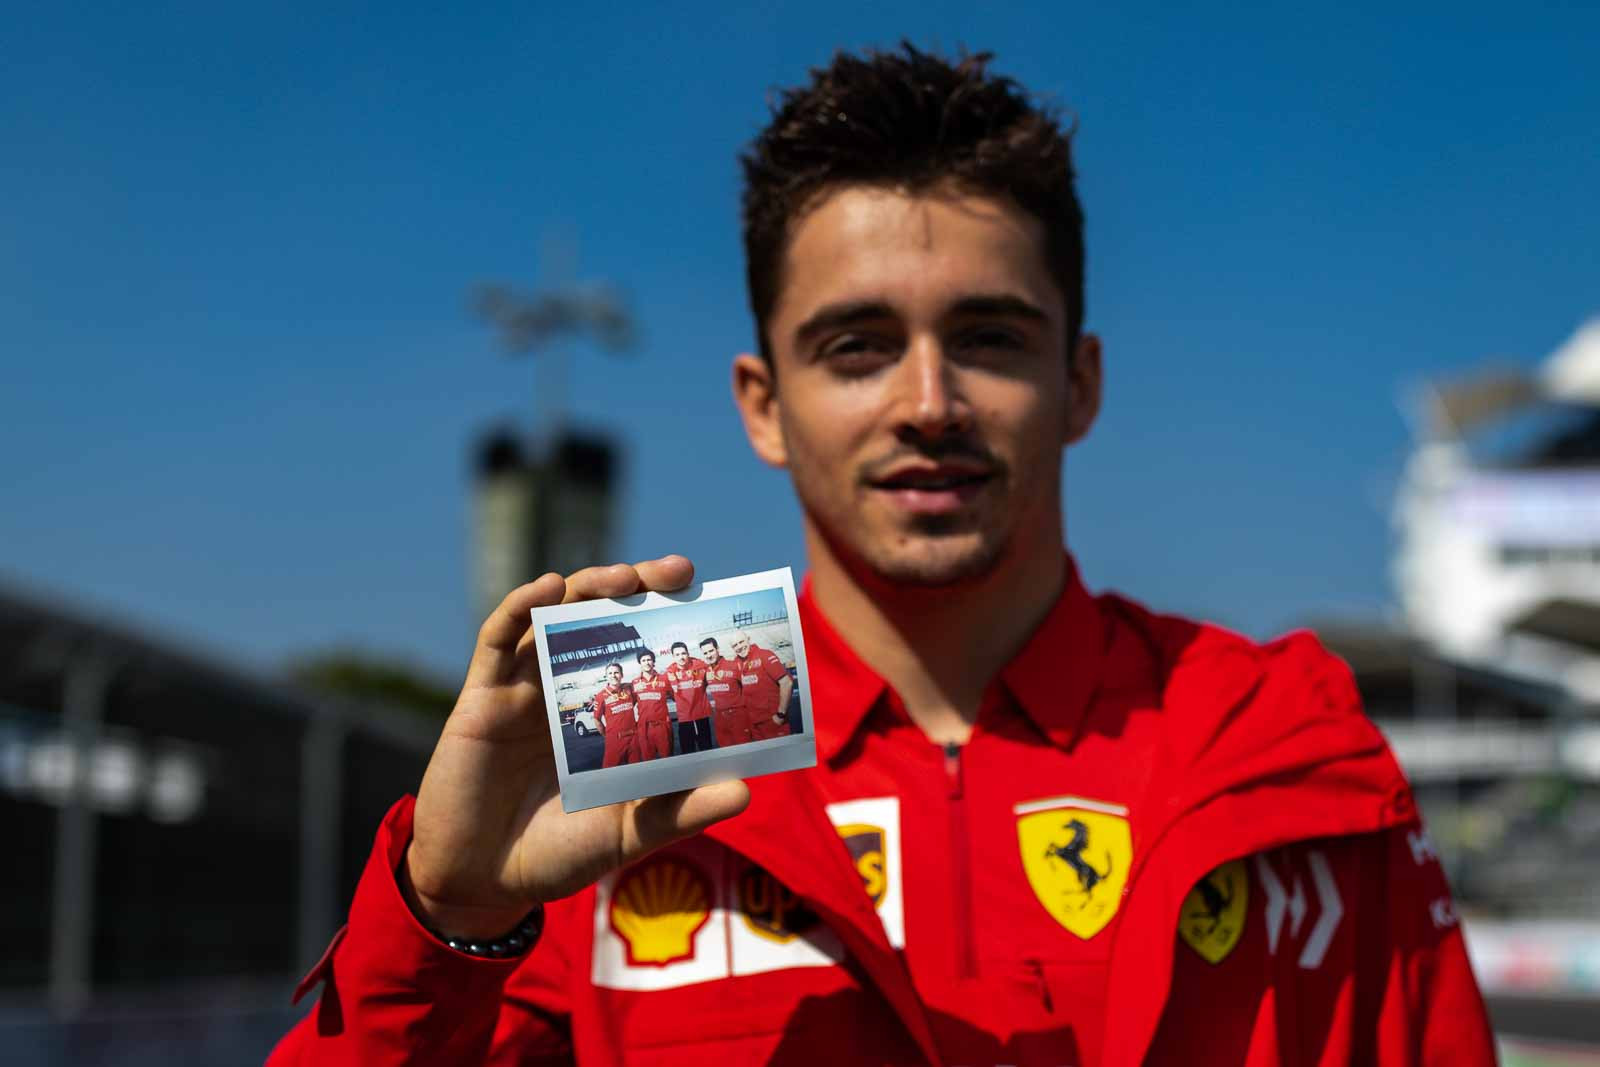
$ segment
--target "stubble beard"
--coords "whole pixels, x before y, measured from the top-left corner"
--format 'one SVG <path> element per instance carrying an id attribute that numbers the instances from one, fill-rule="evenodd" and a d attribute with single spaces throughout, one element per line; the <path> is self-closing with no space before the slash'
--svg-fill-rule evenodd
<path id="1" fill-rule="evenodd" d="M 933 590 L 948 589 L 985 579 L 998 568 L 1006 555 L 1007 539 L 1000 531 L 985 528 L 981 520 L 973 516 L 924 516 L 916 518 L 908 528 L 874 536 L 845 517 L 838 524 L 813 511 L 809 518 L 828 545 L 834 557 L 851 570 L 864 571 L 863 577 L 887 585 Z"/>
<path id="2" fill-rule="evenodd" d="M 956 538 L 946 535 L 920 533 L 911 535 L 912 543 L 901 551 L 880 549 L 864 562 L 885 582 L 928 589 L 945 589 L 980 580 L 991 574 L 999 565 L 1004 554 L 1004 543 L 1001 539 L 984 537 L 980 530 L 975 544 L 956 544 Z"/>

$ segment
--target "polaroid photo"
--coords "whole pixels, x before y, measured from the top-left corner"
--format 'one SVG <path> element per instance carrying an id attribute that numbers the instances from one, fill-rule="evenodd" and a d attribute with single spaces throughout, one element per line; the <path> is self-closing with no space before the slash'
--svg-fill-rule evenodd
<path id="1" fill-rule="evenodd" d="M 705 784 L 813 766 L 816 758 L 806 657 L 791 570 L 786 568 L 698 584 L 674 593 L 653 593 L 532 609 L 532 619 L 564 810 L 570 812 Z"/>

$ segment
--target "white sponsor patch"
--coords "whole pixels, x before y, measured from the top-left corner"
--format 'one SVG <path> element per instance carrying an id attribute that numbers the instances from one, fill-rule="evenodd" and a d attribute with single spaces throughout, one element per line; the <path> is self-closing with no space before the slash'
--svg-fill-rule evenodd
<path id="1" fill-rule="evenodd" d="M 596 986 L 639 991 L 670 988 L 728 977 L 729 970 L 724 868 L 732 855 L 709 839 L 695 838 L 662 851 L 625 870 L 605 876 L 597 885 L 591 979 Z"/>
<path id="2" fill-rule="evenodd" d="M 899 797 L 889 796 L 878 798 L 864 798 L 827 805 L 827 814 L 846 841 L 869 893 L 876 896 L 876 907 L 889 944 L 896 949 L 904 949 L 903 888 Z M 854 846 L 846 829 L 851 827 L 872 827 L 882 832 L 881 870 L 876 869 L 872 857 L 861 850 L 859 839 Z M 883 879 L 882 894 L 872 894 L 875 876 Z"/>
<path id="3" fill-rule="evenodd" d="M 591 979 L 599 987 L 639 991 L 666 989 L 702 982 L 800 967 L 835 966 L 845 958 L 842 943 L 804 904 L 761 868 L 703 836 L 677 844 L 621 872 L 610 874 L 597 885 Z M 894 948 L 904 948 L 904 930 L 898 797 L 854 800 L 828 806 L 828 814 L 844 841 L 883 922 L 888 941 Z"/>

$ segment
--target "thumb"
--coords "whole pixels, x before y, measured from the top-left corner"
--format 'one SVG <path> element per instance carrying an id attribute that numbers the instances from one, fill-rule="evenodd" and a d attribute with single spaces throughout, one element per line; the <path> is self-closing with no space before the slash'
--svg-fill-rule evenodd
<path id="1" fill-rule="evenodd" d="M 742 781 L 735 780 L 645 799 L 631 812 L 632 834 L 625 850 L 630 860 L 678 839 L 697 833 L 714 823 L 738 814 L 750 803 L 750 788 Z"/>

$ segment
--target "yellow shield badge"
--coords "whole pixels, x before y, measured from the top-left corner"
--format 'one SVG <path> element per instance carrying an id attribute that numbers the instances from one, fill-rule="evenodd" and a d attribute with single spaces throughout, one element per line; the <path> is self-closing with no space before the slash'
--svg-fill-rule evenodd
<path id="1" fill-rule="evenodd" d="M 1020 852 L 1025 873 L 1041 905 L 1064 929 L 1085 940 L 1093 937 L 1111 921 L 1119 906 L 1133 855 L 1126 806 L 1078 797 L 1055 797 L 1023 803 L 1015 807 Z"/>
<path id="2" fill-rule="evenodd" d="M 1185 898 L 1180 913 L 1179 933 L 1183 940 L 1202 957 L 1212 964 L 1220 963 L 1233 949 L 1243 932 L 1248 904 L 1248 875 L 1244 861 L 1236 860 L 1222 865 L 1201 879 Z"/>

